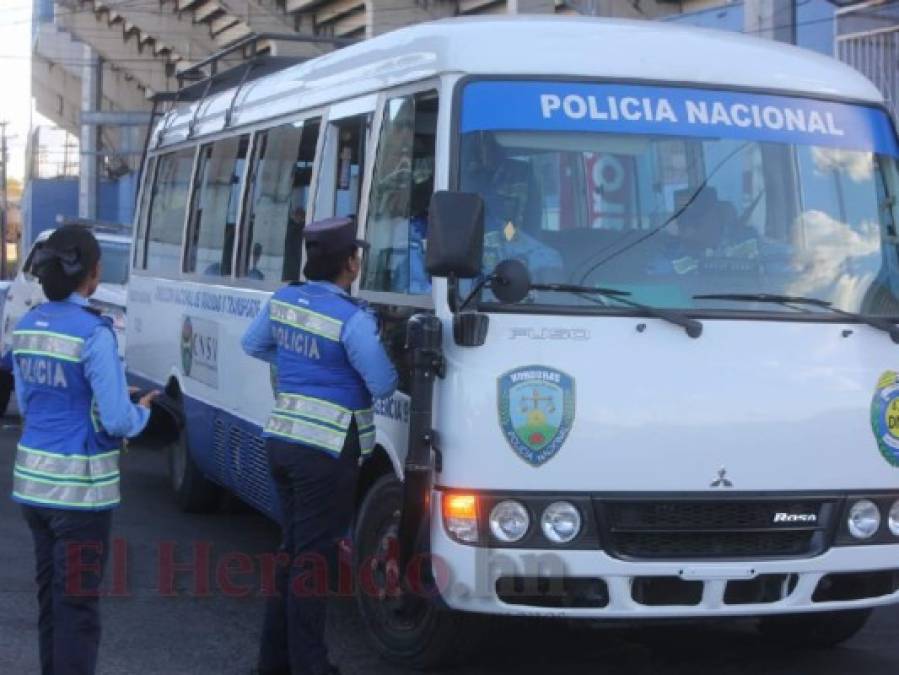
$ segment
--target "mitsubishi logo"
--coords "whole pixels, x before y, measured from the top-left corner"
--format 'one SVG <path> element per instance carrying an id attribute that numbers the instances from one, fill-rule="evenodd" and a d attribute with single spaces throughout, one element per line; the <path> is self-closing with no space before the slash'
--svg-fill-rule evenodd
<path id="1" fill-rule="evenodd" d="M 721 467 L 718 471 L 718 478 L 711 482 L 710 487 L 715 488 L 729 488 L 733 487 L 733 483 L 727 478 L 727 471 L 725 467 Z"/>

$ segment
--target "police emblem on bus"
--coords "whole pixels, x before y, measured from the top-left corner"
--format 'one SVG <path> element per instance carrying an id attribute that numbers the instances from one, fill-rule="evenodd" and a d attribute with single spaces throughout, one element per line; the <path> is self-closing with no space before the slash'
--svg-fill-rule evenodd
<path id="1" fill-rule="evenodd" d="M 537 365 L 520 368 L 507 372 L 498 378 L 498 412 L 503 435 L 517 455 L 533 466 L 540 466 L 553 457 L 561 448 L 569 433 L 575 418 L 575 383 L 572 377 L 558 370 Z"/>
<path id="2" fill-rule="evenodd" d="M 181 339 L 181 352 L 182 366 L 184 375 L 189 376 L 191 371 L 193 355 L 193 329 L 190 317 L 185 316 L 182 324 Z"/>
<path id="3" fill-rule="evenodd" d="M 880 452 L 887 461 L 895 467 L 899 467 L 899 374 L 893 371 L 886 371 L 879 378 L 871 406 L 871 424 Z"/>

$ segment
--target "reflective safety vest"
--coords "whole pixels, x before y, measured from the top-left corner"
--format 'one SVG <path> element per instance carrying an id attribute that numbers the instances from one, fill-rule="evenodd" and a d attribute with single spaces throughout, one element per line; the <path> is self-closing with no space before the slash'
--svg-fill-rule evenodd
<path id="1" fill-rule="evenodd" d="M 119 450 L 123 441 L 106 433 L 101 426 L 91 387 L 85 374 L 82 354 L 85 342 L 99 326 L 110 327 L 108 322 L 85 308 L 69 302 L 49 302 L 33 309 L 23 317 L 14 331 L 12 351 L 17 367 L 16 386 L 24 397 L 26 408 L 23 434 L 17 452 L 14 471 L 13 499 L 31 505 L 69 509 L 100 510 L 112 508 L 119 503 Z"/>
<path id="2" fill-rule="evenodd" d="M 344 325 L 356 313 L 365 310 L 348 297 L 314 284 L 287 286 L 276 292 L 270 302 L 270 321 L 272 333 L 277 343 L 277 392 L 276 403 L 264 430 L 264 435 L 312 446 L 335 455 L 341 453 L 350 424 L 355 420 L 363 456 L 374 449 L 375 434 L 372 398 L 362 378 L 350 362 L 341 340 Z"/>

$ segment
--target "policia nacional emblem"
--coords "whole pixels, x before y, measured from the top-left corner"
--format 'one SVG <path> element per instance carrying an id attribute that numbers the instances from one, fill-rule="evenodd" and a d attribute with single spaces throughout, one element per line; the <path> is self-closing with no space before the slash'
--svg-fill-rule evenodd
<path id="1" fill-rule="evenodd" d="M 517 455 L 533 466 L 540 466 L 549 460 L 560 450 L 568 435 L 575 417 L 575 383 L 572 377 L 558 370 L 538 365 L 517 368 L 498 377 L 498 410 L 500 423 L 504 436 Z"/>
<path id="2" fill-rule="evenodd" d="M 893 371 L 887 371 L 879 378 L 871 406 L 871 418 L 872 428 L 882 455 L 893 467 L 899 467 L 899 374 Z"/>

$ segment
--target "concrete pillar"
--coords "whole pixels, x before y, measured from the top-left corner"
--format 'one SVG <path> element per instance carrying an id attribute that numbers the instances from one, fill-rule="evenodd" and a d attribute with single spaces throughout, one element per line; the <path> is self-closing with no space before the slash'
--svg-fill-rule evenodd
<path id="1" fill-rule="evenodd" d="M 744 32 L 747 34 L 792 44 L 796 43 L 796 23 L 795 0 L 744 0 Z"/>
<path id="2" fill-rule="evenodd" d="M 553 0 L 507 0 L 507 12 L 510 14 L 555 14 L 555 4 Z"/>
<path id="3" fill-rule="evenodd" d="M 81 107 L 82 118 L 80 132 L 79 193 L 78 213 L 81 218 L 96 219 L 99 188 L 99 143 L 99 127 L 87 120 L 88 114 L 99 110 L 101 93 L 101 62 L 95 51 L 87 45 L 83 45 L 83 52 Z"/>
<path id="4" fill-rule="evenodd" d="M 456 7 L 456 3 L 450 0 L 366 0 L 366 38 L 370 38 L 399 28 L 422 22 L 454 16 Z"/>

